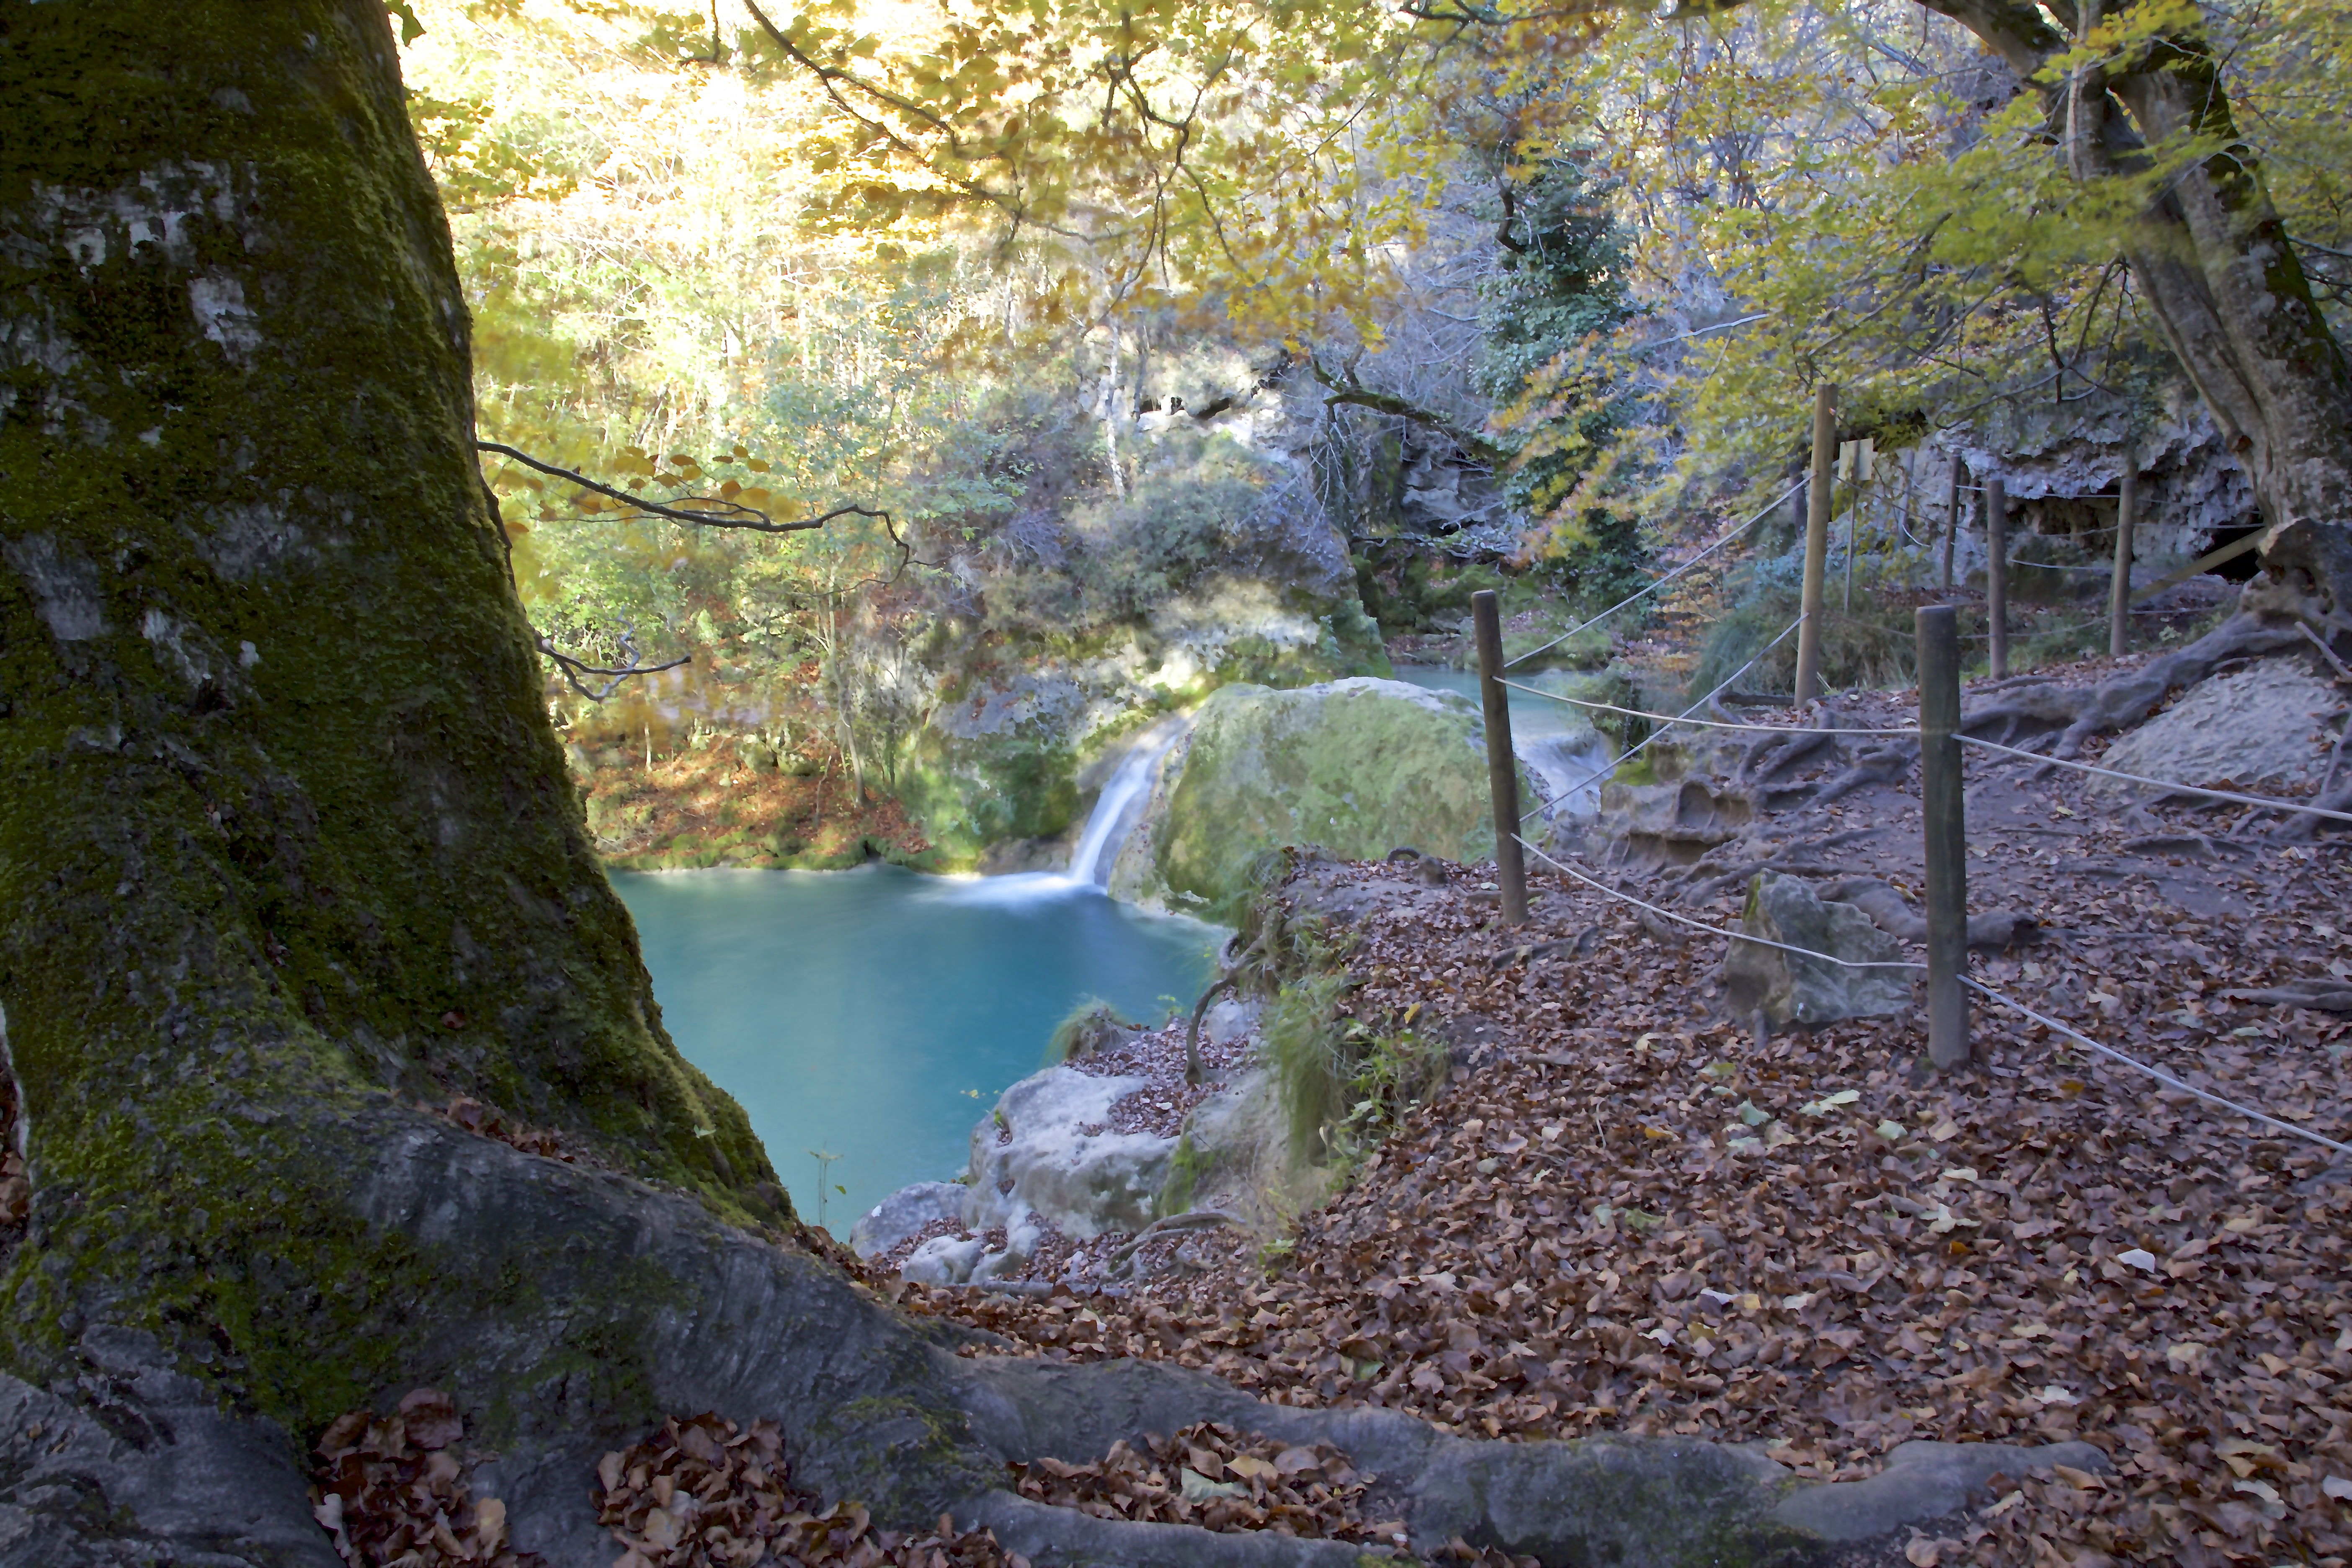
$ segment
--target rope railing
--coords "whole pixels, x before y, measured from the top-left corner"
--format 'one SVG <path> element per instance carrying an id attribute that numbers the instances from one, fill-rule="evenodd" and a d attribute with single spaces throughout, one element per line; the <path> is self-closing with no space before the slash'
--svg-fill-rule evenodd
<path id="1" fill-rule="evenodd" d="M 1524 923 L 1528 917 L 1527 863 L 1530 857 L 1566 879 L 1677 927 L 1846 970 L 1890 969 L 1925 974 L 1927 1059 L 1937 1070 L 1964 1067 L 1971 1060 L 1970 992 L 2193 1100 L 2350 1157 L 2352 1146 L 2191 1084 L 1986 985 L 1969 975 L 1966 749 L 2159 791 L 2235 804 L 2288 817 L 2352 823 L 2352 811 L 2318 804 L 2339 799 L 2330 787 L 2346 749 L 2342 743 L 2314 797 L 2278 798 L 2143 775 L 1967 735 L 1957 606 L 1950 604 L 1922 605 L 1916 614 L 1919 705 L 1916 727 L 1843 729 L 1696 717 L 1790 637 L 1809 626 L 1822 604 L 1827 551 L 1815 513 L 1805 563 L 1804 602 L 1811 607 L 1705 696 L 1676 715 L 1567 694 L 1507 678 L 1507 672 L 1665 584 L 1751 527 L 1800 487 L 1795 486 L 1673 572 L 1571 631 L 1514 660 L 1503 657 L 1496 593 L 1473 595 L 1496 847 L 1496 882 L 1504 923 Z M 1572 866 L 1525 837 L 1527 825 L 1626 764 L 1672 729 L 1684 726 L 1754 734 L 1916 738 L 1924 858 L 1920 943 L 1927 960 L 1855 960 L 1709 923 L 1636 896 Z M 1511 692 L 1584 710 L 1644 721 L 1654 727 L 1642 742 L 1524 815 L 1518 811 L 1519 767 L 1511 753 Z M 1814 469 L 1825 474 L 1834 429 L 1828 389 L 1815 399 Z M 2119 626 L 2126 608 L 2119 579 L 2109 624 Z M 2329 647 L 2314 636 L 2341 676 L 2352 675 Z M 2189 573 L 2215 565 L 2228 551 L 2190 563 Z M 2004 674 L 2000 639 L 1994 639 L 1993 670 Z M 2006 630 L 1996 591 L 1995 634 Z M 1800 666 L 1807 666 L 1815 651 L 1809 640 Z"/>
<path id="2" fill-rule="evenodd" d="M 1585 710 L 1604 711 L 1666 725 L 1679 724 L 1723 730 L 1792 734 L 1829 733 L 1864 737 L 1916 737 L 1920 732 L 1916 727 L 1898 729 L 1852 729 L 1832 726 L 1772 725 L 1694 718 L 1689 714 L 1667 715 L 1550 692 L 1507 679 L 1498 682 L 1507 689 Z"/>
<path id="3" fill-rule="evenodd" d="M 1736 671 L 1678 717 L 1654 728 L 1643 740 L 1611 762 L 1587 774 L 1582 780 L 1538 805 L 1534 810 L 1517 816 L 1517 821 L 1521 826 L 1586 789 L 1632 759 L 1665 733 L 1666 729 L 1682 721 L 1721 695 L 1805 623 L 1801 615 Z"/>
<path id="4" fill-rule="evenodd" d="M 1769 516 L 1774 509 L 1797 492 L 1805 481 L 1800 480 L 1773 499 L 1760 510 L 1715 540 L 1693 557 L 1601 612 L 1547 643 L 1506 661 L 1504 668 L 1513 668 L 1566 642 L 1626 607 L 1671 583 Z"/>
<path id="5" fill-rule="evenodd" d="M 1912 961 L 1853 961 L 1748 933 L 1713 926 L 1643 900 L 1567 866 L 1520 836 L 1514 836 L 1522 848 L 1560 872 L 1612 897 L 1678 924 L 1736 942 L 1746 942 L 1774 949 L 1849 969 L 1897 969 L 1926 972 L 1927 964 Z"/>
<path id="6" fill-rule="evenodd" d="M 2074 1041 L 2100 1056 L 2142 1074 L 2170 1089 L 2247 1119 L 2313 1142 L 2340 1155 L 2352 1156 L 2351 1146 L 2187 1083 L 2162 1068 L 2137 1060 L 2063 1023 L 1965 975 L 1961 983 L 1974 992 Z M 1737 942 L 1748 942 L 1849 969 L 1900 969 L 1925 973 L 1927 964 L 1909 961 L 1853 961 L 1744 932 L 1710 925 L 1631 895 L 1559 860 L 1540 847 L 1519 836 L 1519 847 L 1557 871 L 1611 898 L 1693 930 Z"/>
<path id="7" fill-rule="evenodd" d="M 2176 1076 L 2118 1052 L 2076 1029 L 1979 983 L 1964 976 L 1961 984 L 1990 1000 L 2023 1015 L 2049 1029 L 2063 1035 L 2100 1055 L 2149 1077 L 2177 1091 L 2314 1142 L 2340 1154 L 2352 1155 L 2352 1147 L 2183 1082 Z"/>
<path id="8" fill-rule="evenodd" d="M 2352 814 L 2323 808 L 2309 801 L 2267 798 L 2126 773 L 2074 760 L 2045 755 L 1967 735 L 1958 737 L 1964 744 L 2044 764 L 2164 790 L 2168 793 L 2192 795 L 2296 815 L 2309 815 L 2352 824 Z"/>

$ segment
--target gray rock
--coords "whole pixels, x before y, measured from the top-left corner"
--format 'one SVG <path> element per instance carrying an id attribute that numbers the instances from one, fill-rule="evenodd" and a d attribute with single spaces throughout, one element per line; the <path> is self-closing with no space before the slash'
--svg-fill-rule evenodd
<path id="1" fill-rule="evenodd" d="M 1166 1181 L 1176 1140 L 1141 1133 L 1110 1131 L 1112 1104 L 1147 1083 L 1138 1077 L 1093 1077 L 1068 1067 L 1055 1067 L 1012 1085 L 972 1133 L 964 1224 L 975 1231 L 1010 1224 L 1024 1211 L 1033 1211 L 1072 1238 L 1085 1240 L 1108 1231 L 1138 1231 L 1155 1218 L 1155 1201 Z"/>
<path id="2" fill-rule="evenodd" d="M 2346 696 L 2336 686 L 2314 675 L 2304 658 L 2291 657 L 2267 659 L 2247 669 L 2212 677 L 2191 688 L 2179 702 L 2118 739 L 2101 760 L 2101 765 L 2116 771 L 2189 784 L 2258 792 L 2310 790 L 2319 783 L 2336 737 L 2327 722 L 2346 710 Z M 2094 774 L 2091 788 L 2110 795 L 2161 793 Z"/>
<path id="3" fill-rule="evenodd" d="M 1209 1043 L 1222 1046 L 1244 1038 L 1255 1028 L 1264 1005 L 1255 1000 L 1244 1001 L 1228 998 L 1215 1003 L 1206 1011 L 1202 1020 L 1202 1036 Z"/>
<path id="4" fill-rule="evenodd" d="M 891 1194 L 861 1217 L 852 1228 L 847 1245 L 860 1258 L 869 1258 L 891 1249 L 934 1222 L 951 1220 L 961 1222 L 967 1194 L 962 1184 L 947 1182 L 916 1184 Z"/>
<path id="5" fill-rule="evenodd" d="M 1900 1014 L 1911 1005 L 1916 971 L 1902 967 L 1907 958 L 1898 941 L 1874 925 L 1867 913 L 1852 904 L 1822 901 L 1802 879 L 1759 873 L 1753 882 L 1741 923 L 1748 933 L 1802 952 L 1746 942 L 1734 942 L 1724 964 L 1727 1003 L 1742 1017 L 1760 1007 L 1774 1026 L 1816 1026 L 1847 1018 Z"/>
<path id="6" fill-rule="evenodd" d="M 911 1282 L 939 1285 L 961 1284 L 969 1281 L 985 1253 L 985 1242 L 980 1237 L 939 1237 L 929 1239 L 914 1249 L 901 1268 L 901 1278 Z"/>
<path id="7" fill-rule="evenodd" d="M 1034 1212 L 1024 1209 L 1011 1220 L 1007 1226 L 1007 1242 L 1004 1247 L 988 1252 L 972 1267 L 970 1278 L 976 1283 L 1019 1273 L 1027 1268 L 1045 1238 Z"/>

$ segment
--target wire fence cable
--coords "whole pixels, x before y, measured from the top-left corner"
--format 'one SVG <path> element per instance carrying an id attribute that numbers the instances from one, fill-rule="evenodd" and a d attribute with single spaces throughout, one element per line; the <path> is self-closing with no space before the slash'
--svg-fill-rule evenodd
<path id="1" fill-rule="evenodd" d="M 2166 1070 L 2135 1059 L 2063 1023 L 1964 975 L 1961 983 L 1994 1003 L 2009 1008 L 2109 1059 L 2145 1075 L 2169 1089 L 2262 1124 L 2310 1142 L 2342 1155 L 2352 1156 L 2351 1146 L 2189 1084 Z M 1535 845 L 1516 835 L 1522 847 L 1557 870 L 1612 898 L 1646 910 L 1678 924 L 1734 942 L 1749 942 L 1851 969 L 1893 968 L 1925 971 L 1927 964 L 1910 962 L 1856 962 L 1706 924 L 1632 896 L 1558 860 Z"/>
<path id="2" fill-rule="evenodd" d="M 1911 961 L 1852 961 L 1746 933 L 1706 924 L 1627 894 L 1560 862 L 1518 835 L 1513 836 L 1523 847 L 1558 870 L 1615 899 L 1644 910 L 1676 923 L 1737 942 L 1748 942 L 1850 969 L 1901 969 L 1925 972 L 1927 964 Z"/>
<path id="3" fill-rule="evenodd" d="M 1555 647 L 1678 578 L 1770 514 L 1772 510 L 1801 489 L 1804 481 L 1800 479 L 1748 519 L 1732 528 L 1688 560 L 1592 617 L 1539 647 L 1505 662 L 1504 668 L 1512 668 Z"/>
<path id="4" fill-rule="evenodd" d="M 2083 1045 L 2096 1053 L 2156 1079 L 2168 1088 L 2320 1145 L 2339 1154 L 2352 1155 L 2352 1147 L 2185 1083 L 2168 1072 L 2129 1058 L 2070 1026 L 1965 976 L 1962 983 L 1982 995 Z"/>
<path id="5" fill-rule="evenodd" d="M 2323 808 L 2310 802 L 2266 798 L 2125 773 L 2077 761 L 2044 755 L 1963 734 L 1960 738 L 1966 744 L 2041 763 L 2158 788 L 2270 809 L 2291 815 L 2309 815 L 2352 824 L 2352 814 Z"/>
<path id="6" fill-rule="evenodd" d="M 1569 697 L 1504 679 L 1498 683 L 1511 689 L 1578 708 L 1643 719 L 1662 725 L 1685 724 L 1713 729 L 1791 734 L 1830 733 L 1843 736 L 1916 738 L 1921 732 L 1916 727 L 1895 729 L 1849 729 L 1835 727 L 1767 724 L 1693 718 L 1690 714 L 1670 715 L 1625 708 L 1596 700 Z"/>
<path id="7" fill-rule="evenodd" d="M 1670 723 L 1655 727 L 1643 741 L 1619 756 L 1520 816 L 1519 821 L 1523 825 L 1579 793 L 1627 763 L 1664 733 Z M 1685 715 L 1669 722 L 1677 723 L 1723 693 L 1804 624 L 1804 616 L 1800 616 L 1723 682 L 1686 710 Z"/>

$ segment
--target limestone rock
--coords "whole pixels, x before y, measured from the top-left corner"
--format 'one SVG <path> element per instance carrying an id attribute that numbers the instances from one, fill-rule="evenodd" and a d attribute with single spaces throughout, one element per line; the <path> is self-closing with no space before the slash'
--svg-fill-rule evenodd
<path id="1" fill-rule="evenodd" d="M 980 1237 L 939 1237 L 928 1240 L 914 1249 L 901 1268 L 901 1278 L 913 1282 L 940 1285 L 966 1283 L 986 1253 L 985 1241 Z"/>
<path id="2" fill-rule="evenodd" d="M 1171 1163 L 1171 1175 L 1159 1206 L 1163 1214 L 1214 1209 L 1256 1228 L 1277 1229 L 1294 1216 L 1320 1204 L 1339 1173 L 1332 1166 L 1318 1165 L 1291 1144 L 1289 1118 L 1282 1104 L 1275 1073 L 1265 1067 L 1250 1067 L 1194 1107 Z"/>
<path id="3" fill-rule="evenodd" d="M 1202 1017 L 1202 1037 L 1209 1043 L 1222 1046 L 1246 1037 L 1256 1027 L 1264 1005 L 1256 1000 L 1226 998 L 1213 1005 Z"/>
<path id="4" fill-rule="evenodd" d="M 1142 1133 L 1110 1131 L 1110 1109 L 1121 1097 L 1146 1087 L 1146 1079 L 1131 1077 L 1094 1077 L 1063 1066 L 1036 1073 L 1007 1089 L 992 1114 L 973 1130 L 964 1224 L 973 1231 L 1011 1225 L 1026 1211 L 1032 1211 L 1074 1239 L 1088 1239 L 1104 1232 L 1139 1230 L 1155 1217 L 1155 1200 L 1165 1184 L 1175 1140 Z"/>
<path id="5" fill-rule="evenodd" d="M 1911 1005 L 1916 971 L 1899 967 L 1854 968 L 1756 943 L 1734 942 L 1724 963 L 1727 999 L 1735 1014 L 1743 1016 L 1760 1007 L 1771 1025 L 1812 1027 L 1847 1018 L 1900 1014 Z M 1866 912 L 1852 904 L 1822 901 L 1802 879 L 1759 873 L 1743 912 L 1742 930 L 1754 936 L 1853 963 L 1901 965 L 1907 956 L 1895 938 L 1879 930 Z"/>
<path id="6" fill-rule="evenodd" d="M 2336 737 L 2326 721 L 2344 712 L 2347 698 L 2338 687 L 2315 676 L 2300 657 L 2271 658 L 2244 670 L 2212 677 L 2191 689 L 2178 703 L 2120 738 L 2101 759 L 2101 765 L 2126 773 L 2191 784 L 2253 791 L 2311 789 L 2319 783 Z M 2156 793 L 2140 786 L 2093 776 L 2092 788 L 2107 794 Z"/>
<path id="7" fill-rule="evenodd" d="M 927 1226 L 940 1220 L 961 1221 L 967 1192 L 961 1184 L 943 1182 L 916 1184 L 891 1194 L 856 1222 L 848 1239 L 848 1247 L 863 1259 L 891 1249 Z"/>
<path id="8" fill-rule="evenodd" d="M 1416 844 L 1445 858 L 1467 862 L 1491 857 L 1494 849 L 1482 723 L 1475 707 L 1460 698 L 1390 680 L 1357 678 L 1286 690 L 1246 685 L 1224 686 L 1202 706 L 1181 757 L 1172 753 L 1145 819 L 1154 875 L 1167 904 L 1213 917 L 1230 916 L 1248 892 L 1244 875 L 1253 857 L 1272 847 L 1317 845 L 1345 859 L 1377 859 L 1399 844 Z"/>

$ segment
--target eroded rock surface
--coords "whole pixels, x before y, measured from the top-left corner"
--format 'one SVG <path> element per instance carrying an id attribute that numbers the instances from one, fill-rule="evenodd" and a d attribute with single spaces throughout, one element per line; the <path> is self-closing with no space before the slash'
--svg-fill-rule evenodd
<path id="1" fill-rule="evenodd" d="M 2191 689 L 2179 702 L 2118 739 L 2100 760 L 2103 766 L 2125 773 L 2205 786 L 2305 792 L 2320 784 L 2340 727 L 2329 724 L 2346 711 L 2346 697 L 2341 688 L 2313 674 L 2305 659 L 2291 657 L 2265 660 L 2249 668 L 2212 677 Z M 2094 788 L 2108 795 L 2156 793 L 2118 780 L 2098 778 Z"/>
<path id="2" fill-rule="evenodd" d="M 1774 1026 L 1816 1026 L 1843 1019 L 1900 1014 L 1911 1005 L 1916 973 L 1900 943 L 1854 904 L 1823 901 L 1801 878 L 1759 873 L 1743 912 L 1742 930 L 1779 947 L 1755 942 L 1732 942 L 1724 965 L 1728 1004 L 1738 1014 L 1760 1009 Z"/>

